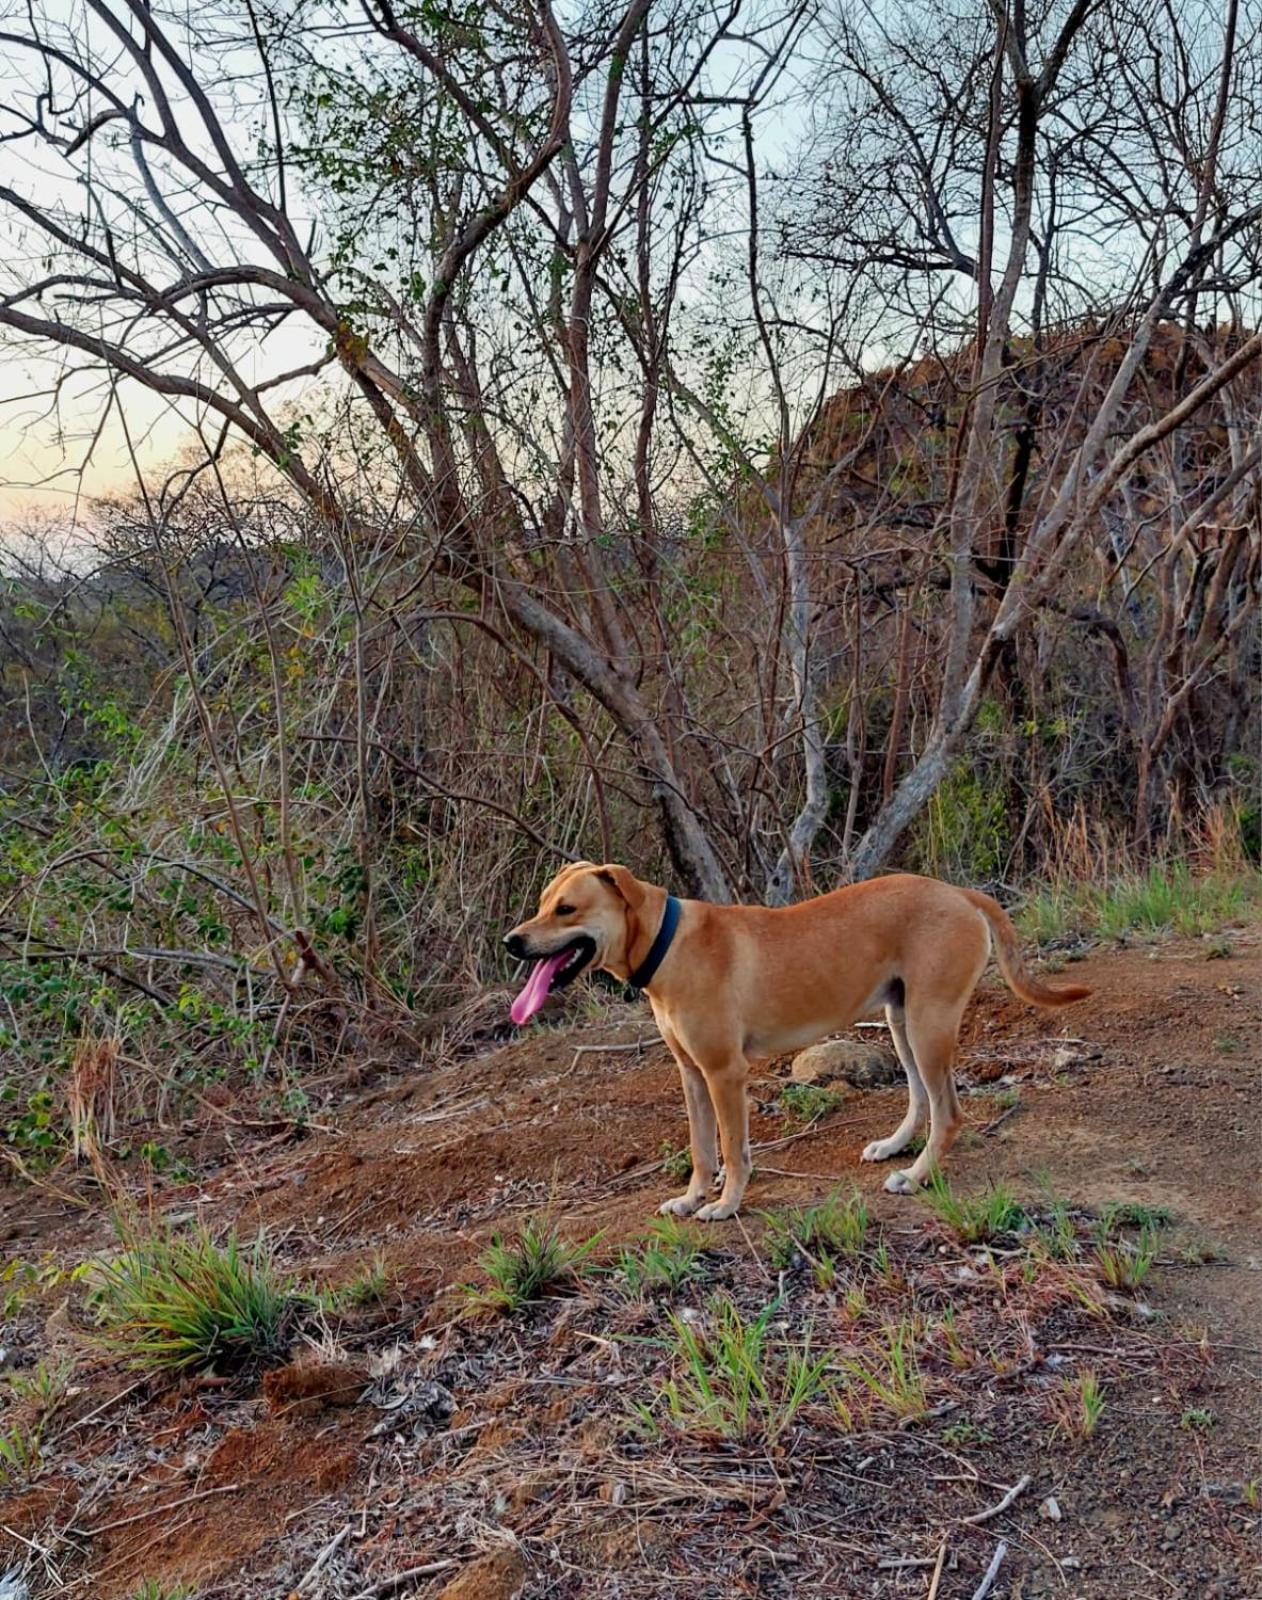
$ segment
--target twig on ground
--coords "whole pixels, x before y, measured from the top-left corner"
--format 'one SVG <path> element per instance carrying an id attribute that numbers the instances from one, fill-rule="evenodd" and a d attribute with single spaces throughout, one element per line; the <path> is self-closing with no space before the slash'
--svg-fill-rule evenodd
<path id="1" fill-rule="evenodd" d="M 171 1511 L 210 1497 L 240 1491 L 245 1485 L 234 1483 L 203 1490 L 169 1502 L 151 1507 L 145 1510 L 115 1521 L 86 1528 L 69 1530 L 91 1537 Z"/>
<path id="2" fill-rule="evenodd" d="M 982 1136 L 989 1135 L 1010 1117 L 1023 1108 L 1022 1103 L 1020 1099 L 1008 1107 L 996 1118 L 979 1131 Z"/>
<path id="3" fill-rule="evenodd" d="M 997 1546 L 989 1566 L 980 1583 L 974 1592 L 971 1600 L 984 1600 L 991 1590 L 1008 1549 L 1006 1541 L 1001 1540 Z"/>
<path id="4" fill-rule="evenodd" d="M 926 1600 L 936 1600 L 947 1553 L 947 1542 L 944 1538 L 939 1550 Z"/>
<path id="5" fill-rule="evenodd" d="M 436 1575 L 458 1565 L 455 1559 L 445 1559 L 405 1570 L 382 1580 L 359 1593 L 353 1600 L 379 1600 L 379 1597 L 389 1594 L 406 1582 Z"/>
<path id="6" fill-rule="evenodd" d="M 559 1077 L 570 1077 L 577 1067 L 580 1059 L 584 1054 L 626 1052 L 633 1050 L 641 1052 L 654 1041 L 646 1037 L 628 1043 L 580 1045 L 576 1047 L 570 1066 L 561 1073 Z"/>
<path id="7" fill-rule="evenodd" d="M 1031 1474 L 1026 1473 L 1009 1489 L 998 1503 L 991 1507 L 962 1519 L 966 1524 L 977 1525 L 985 1523 L 1009 1508 L 1013 1503 L 1029 1486 L 1033 1480 Z"/>
<path id="8" fill-rule="evenodd" d="M 327 1562 L 351 1532 L 351 1523 L 346 1523 L 333 1538 L 324 1547 L 296 1586 L 294 1593 L 300 1595 L 309 1582 L 317 1576 Z"/>

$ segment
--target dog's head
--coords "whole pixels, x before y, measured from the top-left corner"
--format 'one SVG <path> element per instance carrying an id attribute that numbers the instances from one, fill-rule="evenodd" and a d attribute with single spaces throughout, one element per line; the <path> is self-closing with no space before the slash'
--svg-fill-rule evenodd
<path id="1" fill-rule="evenodd" d="M 544 889 L 537 914 L 512 930 L 503 940 L 511 956 L 534 963 L 529 979 L 509 1010 L 513 1021 L 521 1026 L 541 1009 L 549 994 L 565 987 L 586 970 L 595 967 L 625 966 L 636 927 L 635 917 L 646 897 L 647 888 L 622 865 L 581 862 L 565 868 Z"/>

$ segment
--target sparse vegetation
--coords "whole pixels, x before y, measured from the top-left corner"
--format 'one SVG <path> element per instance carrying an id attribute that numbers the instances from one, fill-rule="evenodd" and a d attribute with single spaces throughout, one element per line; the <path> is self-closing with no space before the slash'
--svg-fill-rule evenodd
<path id="1" fill-rule="evenodd" d="M 215 1365 L 228 1368 L 273 1360 L 283 1352 L 303 1297 L 280 1269 L 263 1234 L 246 1246 L 231 1229 L 221 1245 L 202 1227 L 185 1234 L 152 1233 L 132 1235 L 121 1254 L 95 1271 L 89 1299 L 96 1315 L 98 1343 L 138 1368 L 165 1369 Z"/>
<path id="2" fill-rule="evenodd" d="M 1058 1429 L 1072 1437 L 1084 1442 L 1093 1436 L 1105 1409 L 1104 1393 L 1097 1375 L 1093 1370 L 1085 1370 L 1076 1377 L 1064 1379 L 1060 1389 L 1058 1411 Z"/>
<path id="3" fill-rule="evenodd" d="M 844 1104 L 844 1096 L 836 1091 L 823 1086 L 805 1083 L 787 1083 L 779 1094 L 779 1103 L 788 1120 L 806 1125 L 815 1122 L 837 1110 Z"/>
<path id="4" fill-rule="evenodd" d="M 30 1483 L 38 1476 L 43 1464 L 42 1441 L 42 1427 L 37 1424 L 16 1424 L 0 1430 L 0 1486 L 10 1489 L 18 1489 Z"/>
<path id="5" fill-rule="evenodd" d="M 635 1405 L 642 1425 L 653 1434 L 665 1427 L 677 1432 L 743 1440 L 756 1434 L 773 1440 L 796 1419 L 804 1407 L 826 1396 L 830 1352 L 814 1352 L 808 1336 L 797 1342 L 774 1338 L 770 1327 L 778 1306 L 771 1304 L 748 1320 L 732 1300 L 721 1296 L 710 1303 L 703 1323 L 672 1313 L 669 1319 L 670 1336 L 666 1343 L 673 1374 L 661 1384 L 654 1402 Z"/>
<path id="6" fill-rule="evenodd" d="M 943 1173 L 934 1171 L 918 1196 L 962 1243 L 983 1243 L 1013 1232 L 1027 1224 L 1026 1213 L 1011 1191 L 1001 1182 L 975 1194 L 961 1195 L 954 1191 Z"/>
<path id="7" fill-rule="evenodd" d="M 1094 1260 L 1104 1282 L 1114 1290 L 1138 1290 L 1148 1277 L 1156 1258 L 1156 1233 L 1152 1228 L 1144 1226 L 1137 1241 L 1133 1243 L 1106 1235 L 1101 1237 L 1094 1250 Z"/>
<path id="8" fill-rule="evenodd" d="M 597 1234 L 578 1244 L 570 1244 L 562 1237 L 555 1223 L 545 1216 L 530 1216 L 511 1241 L 496 1233 L 478 1263 L 490 1281 L 487 1285 L 466 1285 L 463 1295 L 471 1309 L 493 1309 L 508 1315 L 520 1315 L 546 1298 L 571 1293 L 592 1266 L 591 1258 L 603 1235 Z"/>
<path id="9" fill-rule="evenodd" d="M 765 1214 L 767 1232 L 765 1248 L 769 1262 L 776 1268 L 787 1268 L 803 1258 L 819 1271 L 824 1263 L 831 1263 L 839 1256 L 851 1256 L 861 1249 L 867 1237 L 869 1222 L 867 1205 L 856 1189 L 848 1195 L 835 1191 L 817 1205 Z"/>
<path id="10" fill-rule="evenodd" d="M 898 1420 L 913 1420 L 923 1416 L 927 1409 L 926 1386 L 917 1356 L 915 1322 L 908 1317 L 883 1328 L 881 1337 L 873 1342 L 864 1356 L 846 1360 L 844 1369 L 852 1381 L 864 1389 L 877 1405 Z"/>
<path id="11" fill-rule="evenodd" d="M 637 1247 L 624 1247 L 618 1255 L 617 1268 L 632 1294 L 650 1293 L 659 1290 L 675 1293 L 687 1282 L 700 1276 L 703 1270 L 701 1241 L 695 1225 L 672 1217 L 659 1217 L 652 1222 L 644 1239 Z"/>
<path id="12" fill-rule="evenodd" d="M 1175 933 L 1190 937 L 1214 931 L 1224 924 L 1255 915 L 1262 901 L 1262 883 L 1257 874 L 1244 870 L 1196 875 L 1184 860 L 1155 863 L 1146 872 L 1125 874 L 1102 884 L 1092 878 L 1067 879 L 1032 895 L 1018 919 L 1023 933 L 1043 946 L 1072 936 L 1119 940 L 1131 934 Z"/>
<path id="13" fill-rule="evenodd" d="M 686 1184 L 691 1177 L 692 1171 L 691 1149 L 687 1146 L 680 1148 L 673 1145 L 671 1141 L 665 1139 L 660 1146 L 659 1154 L 663 1171 L 668 1178 L 680 1185 Z"/>

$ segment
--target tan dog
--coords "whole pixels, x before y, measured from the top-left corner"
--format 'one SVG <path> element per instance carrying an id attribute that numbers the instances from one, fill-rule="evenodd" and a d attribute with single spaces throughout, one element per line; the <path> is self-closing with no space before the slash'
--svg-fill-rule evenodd
<path id="1" fill-rule="evenodd" d="M 624 866 L 578 863 L 558 873 L 541 896 L 539 912 L 505 937 L 510 954 L 537 963 L 511 1014 L 520 1025 L 539 1010 L 549 994 L 592 967 L 644 986 L 662 1037 L 679 1065 L 690 1124 L 692 1175 L 687 1192 L 662 1204 L 662 1212 L 721 1221 L 737 1212 L 751 1171 L 746 1088 L 748 1061 L 806 1047 L 881 1005 L 909 1084 L 909 1111 L 893 1134 L 866 1146 L 863 1160 L 882 1161 L 905 1150 L 929 1111 L 929 1143 L 912 1166 L 887 1178 L 886 1190 L 908 1194 L 923 1182 L 948 1151 L 963 1120 L 952 1074 L 961 1016 L 995 944 L 998 963 L 1009 988 L 1032 1005 L 1059 1006 L 1090 995 L 1084 986 L 1045 987 L 1024 970 L 1013 925 L 998 903 L 986 895 L 918 876 L 892 875 L 845 887 L 794 906 L 776 909 L 673 900 L 664 889 L 638 880 Z M 717 1170 L 716 1125 L 726 1177 L 718 1200 L 707 1199 Z"/>

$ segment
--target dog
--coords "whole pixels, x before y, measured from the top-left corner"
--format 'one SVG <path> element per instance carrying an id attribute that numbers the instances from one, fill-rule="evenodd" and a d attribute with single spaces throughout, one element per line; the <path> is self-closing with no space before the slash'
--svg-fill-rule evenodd
<path id="1" fill-rule="evenodd" d="M 663 1202 L 661 1212 L 713 1222 L 733 1217 L 741 1204 L 751 1171 L 746 1084 L 750 1060 L 802 1049 L 881 1005 L 910 1090 L 907 1114 L 891 1136 L 868 1143 L 861 1159 L 881 1162 L 904 1152 L 929 1114 L 931 1136 L 913 1165 L 886 1178 L 886 1190 L 905 1195 L 919 1188 L 947 1155 L 963 1119 L 952 1074 L 959 1029 L 966 1006 L 994 948 L 1001 974 L 1012 991 L 1030 1004 L 1054 1008 L 1085 998 L 1092 992 L 1081 985 L 1045 987 L 1024 968 L 1013 923 L 995 900 L 982 893 L 907 873 L 876 877 L 782 909 L 679 900 L 620 865 L 582 862 L 566 867 L 544 888 L 537 915 L 519 924 L 503 940 L 510 955 L 533 964 L 527 983 L 511 1006 L 512 1021 L 521 1026 L 539 1011 L 548 997 L 589 970 L 602 969 L 646 992 L 662 1038 L 678 1063 L 689 1120 L 693 1175 L 686 1192 Z M 721 1142 L 724 1180 L 718 1199 L 710 1199 Z"/>

